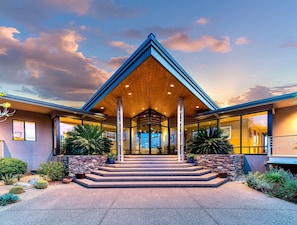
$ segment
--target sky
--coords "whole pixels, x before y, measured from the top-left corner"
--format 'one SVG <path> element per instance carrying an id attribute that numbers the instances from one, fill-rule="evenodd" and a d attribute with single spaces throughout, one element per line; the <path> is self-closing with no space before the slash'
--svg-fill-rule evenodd
<path id="1" fill-rule="evenodd" d="M 220 107 L 229 106 L 297 91 L 297 0 L 278 1 L 264 0 L 239 1 L 235 0 L 189 0 L 185 1 L 171 0 L 153 0 L 147 1 L 113 0 L 10 0 L 1 2 L 0 13 L 0 90 L 10 94 L 80 108 L 122 64 L 146 39 L 149 34 L 153 33 L 161 44 L 196 82 Z"/>

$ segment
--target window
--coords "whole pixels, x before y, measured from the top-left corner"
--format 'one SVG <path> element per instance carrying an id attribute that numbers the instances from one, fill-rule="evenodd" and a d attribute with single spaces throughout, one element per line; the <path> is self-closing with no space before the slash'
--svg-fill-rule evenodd
<path id="1" fill-rule="evenodd" d="M 13 140 L 18 141 L 36 141 L 36 123 L 34 122 L 18 120 L 13 120 Z"/>

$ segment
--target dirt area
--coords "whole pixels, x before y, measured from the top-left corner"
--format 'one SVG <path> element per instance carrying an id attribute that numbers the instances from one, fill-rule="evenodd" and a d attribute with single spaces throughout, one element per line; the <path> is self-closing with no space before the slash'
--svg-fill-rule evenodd
<path id="1" fill-rule="evenodd" d="M 33 198 L 50 190 L 58 186 L 64 185 L 66 185 L 59 181 L 55 182 L 49 182 L 49 186 L 45 189 L 37 189 L 33 187 L 28 189 L 26 189 L 24 193 L 18 195 L 20 199 L 20 201 L 27 200 Z M 9 192 L 9 190 L 15 185 L 5 185 L 3 181 L 0 181 L 0 195 L 4 194 Z M 42 178 L 38 175 L 25 174 L 20 180 L 20 182 L 28 183 L 29 180 L 35 178 Z M 0 205 L 0 211 L 2 207 Z M 16 202 L 15 204 L 17 204 Z"/>

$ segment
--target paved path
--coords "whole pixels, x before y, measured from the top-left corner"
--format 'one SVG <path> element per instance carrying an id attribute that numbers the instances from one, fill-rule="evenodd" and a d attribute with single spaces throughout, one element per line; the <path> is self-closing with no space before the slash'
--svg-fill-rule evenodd
<path id="1" fill-rule="evenodd" d="M 297 205 L 283 201 L 279 199 L 268 197 L 261 193 L 248 188 L 244 184 L 237 182 L 230 182 L 218 188 L 148 188 L 126 189 L 86 189 L 74 183 L 52 187 L 42 193 L 7 207 L 0 207 L 0 224 L 7 225 L 74 225 L 78 224 L 83 225 L 164 225 L 170 224 L 183 225 L 200 224 L 207 225 L 218 224 L 223 225 L 227 224 L 238 225 L 248 224 L 255 225 L 268 225 L 270 224 L 283 225 L 297 224 Z"/>

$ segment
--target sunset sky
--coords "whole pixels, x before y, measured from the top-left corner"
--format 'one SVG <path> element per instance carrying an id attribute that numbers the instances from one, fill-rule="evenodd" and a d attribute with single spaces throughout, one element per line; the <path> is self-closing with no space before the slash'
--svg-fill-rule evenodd
<path id="1" fill-rule="evenodd" d="M 154 33 L 157 39 L 186 71 L 219 106 L 232 105 L 297 91 L 297 0 L 280 1 L 256 0 L 245 1 L 231 0 L 191 0 L 183 1 L 161 0 L 140 1 L 121 0 L 10 0 L 1 2 L 0 14 L 0 89 L 10 94 L 77 107 L 81 107 L 134 51 L 142 44 L 150 33 Z"/>

